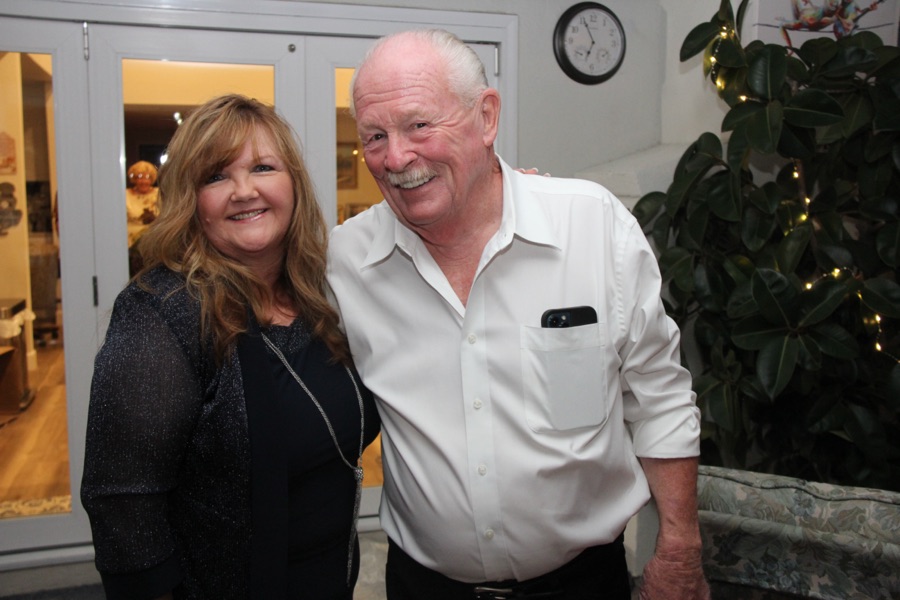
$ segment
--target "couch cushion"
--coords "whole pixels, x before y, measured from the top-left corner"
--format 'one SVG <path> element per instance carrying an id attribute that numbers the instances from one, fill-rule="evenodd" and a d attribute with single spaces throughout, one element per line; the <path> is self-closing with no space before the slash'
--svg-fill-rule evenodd
<path id="1" fill-rule="evenodd" d="M 792 478 L 701 465 L 698 487 L 701 528 L 704 544 L 704 567 L 710 579 L 816 598 L 832 599 L 861 598 L 900 598 L 900 497 L 899 493 L 808 482 Z"/>

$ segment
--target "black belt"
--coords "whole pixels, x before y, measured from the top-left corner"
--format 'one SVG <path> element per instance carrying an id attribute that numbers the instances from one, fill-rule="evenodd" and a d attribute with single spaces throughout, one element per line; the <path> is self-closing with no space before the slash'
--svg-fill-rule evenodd
<path id="1" fill-rule="evenodd" d="M 474 583 L 468 584 L 450 579 L 419 564 L 406 554 L 391 540 L 390 544 L 397 560 L 415 573 L 420 591 L 427 588 L 429 580 L 434 587 L 440 586 L 442 590 L 456 590 L 447 595 L 438 595 L 434 597 L 480 600 L 560 600 L 565 597 L 567 588 L 575 581 L 595 578 L 606 570 L 603 565 L 609 564 L 615 572 L 613 565 L 621 564 L 624 570 L 623 535 L 609 544 L 590 547 L 586 549 L 570 562 L 543 575 L 523 581 L 510 580 Z M 389 563 L 393 560 L 389 552 Z"/>
<path id="2" fill-rule="evenodd" d="M 473 591 L 475 600 L 516 600 L 547 599 L 560 598 L 564 590 L 557 579 L 548 577 L 547 580 L 531 584 L 525 583 L 514 583 L 508 586 L 503 585 L 481 586 L 474 586 Z"/>

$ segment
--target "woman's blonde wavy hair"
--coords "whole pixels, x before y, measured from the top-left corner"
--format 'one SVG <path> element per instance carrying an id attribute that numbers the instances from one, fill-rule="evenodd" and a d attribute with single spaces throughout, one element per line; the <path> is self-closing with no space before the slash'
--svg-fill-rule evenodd
<path id="1" fill-rule="evenodd" d="M 168 157 L 159 172 L 159 216 L 142 236 L 140 249 L 145 265 L 136 276 L 140 284 L 143 274 L 160 264 L 185 276 L 187 290 L 200 301 L 203 339 L 212 338 L 216 357 L 220 363 L 234 348 L 237 336 L 248 329 L 248 307 L 261 325 L 268 325 L 264 309 L 274 301 L 273 291 L 245 265 L 224 255 L 214 248 L 204 232 L 197 210 L 199 189 L 216 173 L 235 159 L 248 139 L 253 141 L 260 130 L 268 132 L 293 181 L 295 205 L 284 242 L 285 258 L 278 288 L 289 297 L 300 318 L 311 327 L 312 335 L 324 341 L 338 361 L 348 361 L 349 355 L 345 337 L 339 329 L 337 313 L 328 302 L 325 293 L 326 252 L 328 231 L 316 198 L 313 184 L 300 154 L 297 139 L 290 125 L 277 114 L 274 108 L 242 95 L 231 94 L 214 98 L 192 112 L 175 133 L 167 149 Z"/>

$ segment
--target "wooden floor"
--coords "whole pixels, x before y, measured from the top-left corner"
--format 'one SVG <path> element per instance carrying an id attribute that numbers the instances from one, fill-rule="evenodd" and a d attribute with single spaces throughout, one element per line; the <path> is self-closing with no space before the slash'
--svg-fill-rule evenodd
<path id="1" fill-rule="evenodd" d="M 31 387 L 35 390 L 35 398 L 27 409 L 16 414 L 0 413 L 0 502 L 45 499 L 70 494 L 68 441 L 63 348 L 61 342 L 37 348 L 38 371 L 32 373 Z"/>

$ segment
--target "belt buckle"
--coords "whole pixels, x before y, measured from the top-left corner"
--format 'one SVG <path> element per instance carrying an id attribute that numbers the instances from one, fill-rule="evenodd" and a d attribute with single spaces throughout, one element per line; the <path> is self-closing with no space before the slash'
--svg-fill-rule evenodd
<path id="1" fill-rule="evenodd" d="M 509 600 L 513 598 L 513 594 L 514 592 L 512 588 L 499 588 L 484 586 L 477 586 L 474 588 L 475 600 Z"/>

